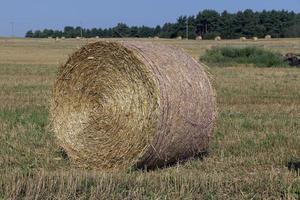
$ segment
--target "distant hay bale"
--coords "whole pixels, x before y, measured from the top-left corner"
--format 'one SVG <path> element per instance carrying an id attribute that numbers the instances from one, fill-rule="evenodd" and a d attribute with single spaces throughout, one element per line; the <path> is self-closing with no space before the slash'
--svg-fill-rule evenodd
<path id="1" fill-rule="evenodd" d="M 257 41 L 259 39 L 257 37 L 253 37 L 253 41 Z"/>
<path id="2" fill-rule="evenodd" d="M 240 40 L 242 41 L 246 41 L 247 40 L 246 37 L 241 37 Z"/>
<path id="3" fill-rule="evenodd" d="M 156 40 L 161 39 L 157 36 L 155 36 L 154 39 Z"/>
<path id="4" fill-rule="evenodd" d="M 48 37 L 48 39 L 53 39 L 53 37 Z"/>
<path id="5" fill-rule="evenodd" d="M 179 40 L 182 40 L 182 36 L 179 36 L 175 39 Z"/>
<path id="6" fill-rule="evenodd" d="M 79 40 L 82 38 L 78 36 L 77 35 L 76 39 Z"/>
<path id="7" fill-rule="evenodd" d="M 53 130 L 59 142 L 73 162 L 79 166 L 107 170 L 125 170 L 131 167 L 143 168 L 147 167 L 148 169 L 165 166 L 200 154 L 207 149 L 214 124 L 216 113 L 215 99 L 214 92 L 203 66 L 182 50 L 164 45 L 147 42 L 130 41 L 116 42 L 107 42 L 101 41 L 84 46 L 70 57 L 65 65 L 60 67 L 54 87 L 50 111 L 53 124 Z"/>
<path id="8" fill-rule="evenodd" d="M 221 37 L 220 36 L 216 36 L 218 37 L 215 37 L 215 41 L 221 41 Z"/>
<path id="9" fill-rule="evenodd" d="M 94 37 L 97 39 L 99 39 L 99 36 Z"/>
<path id="10" fill-rule="evenodd" d="M 197 35 L 196 40 L 202 40 L 202 36 L 198 36 Z"/>
<path id="11" fill-rule="evenodd" d="M 62 41 L 63 40 L 67 39 L 65 37 L 61 37 Z"/>
<path id="12" fill-rule="evenodd" d="M 59 37 L 57 37 L 56 36 L 55 41 L 59 41 Z"/>
<path id="13" fill-rule="evenodd" d="M 271 39 L 272 38 L 271 35 L 267 35 L 266 34 L 265 39 Z"/>

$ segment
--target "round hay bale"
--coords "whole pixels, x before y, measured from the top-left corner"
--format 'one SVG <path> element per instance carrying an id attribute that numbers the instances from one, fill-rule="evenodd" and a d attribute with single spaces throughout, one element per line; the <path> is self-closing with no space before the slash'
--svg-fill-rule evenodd
<path id="1" fill-rule="evenodd" d="M 265 39 L 271 39 L 272 38 L 271 35 L 267 35 L 266 34 Z"/>
<path id="2" fill-rule="evenodd" d="M 62 41 L 63 40 L 67 39 L 65 37 L 61 37 Z"/>
<path id="3" fill-rule="evenodd" d="M 246 41 L 247 40 L 246 37 L 241 37 L 240 40 L 242 41 Z"/>
<path id="4" fill-rule="evenodd" d="M 108 42 L 102 41 L 86 45 L 72 55 L 64 65 L 60 67 L 54 87 L 50 111 L 53 124 L 53 129 L 61 146 L 65 149 L 72 161 L 79 166 L 91 168 L 117 170 L 125 170 L 130 167 L 147 168 L 149 169 L 166 166 L 199 154 L 207 149 L 212 132 L 216 114 L 215 98 L 213 89 L 203 66 L 183 51 L 174 47 L 148 42 L 129 41 L 117 42 Z"/>
<path id="5" fill-rule="evenodd" d="M 259 39 L 257 37 L 253 37 L 253 41 L 257 41 Z"/>
<path id="6" fill-rule="evenodd" d="M 96 36 L 95 39 L 99 39 L 99 36 Z"/>
<path id="7" fill-rule="evenodd" d="M 78 36 L 77 35 L 76 39 L 79 40 L 82 38 Z"/>
<path id="8" fill-rule="evenodd" d="M 202 36 L 198 36 L 197 35 L 196 40 L 202 40 Z"/>
<path id="9" fill-rule="evenodd" d="M 216 36 L 218 37 L 215 37 L 215 41 L 221 41 L 221 37 L 220 36 Z"/>
<path id="10" fill-rule="evenodd" d="M 160 38 L 157 36 L 154 37 L 155 40 L 159 40 Z"/>
<path id="11" fill-rule="evenodd" d="M 182 40 L 182 36 L 179 36 L 175 39 L 179 40 Z"/>

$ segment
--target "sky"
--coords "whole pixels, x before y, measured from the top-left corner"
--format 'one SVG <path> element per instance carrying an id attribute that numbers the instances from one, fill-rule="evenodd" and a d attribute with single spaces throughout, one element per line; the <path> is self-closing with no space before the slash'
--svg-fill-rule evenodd
<path id="1" fill-rule="evenodd" d="M 115 26 L 117 23 L 122 22 L 128 25 L 142 25 L 151 26 L 162 25 L 166 22 L 175 22 L 178 17 L 184 15 L 195 15 L 200 11 L 206 9 L 213 9 L 221 12 L 225 10 L 232 12 L 243 10 L 250 8 L 256 11 L 267 10 L 286 10 L 300 12 L 300 0 L 208 0 L 104 0 L 53 0 L 49 1 L 43 0 L 0 0 L 1 4 L 0 9 L 0 36 L 10 36 L 14 33 L 14 36 L 23 37 L 28 30 L 34 30 L 48 28 L 62 30 L 64 26 L 70 25 L 73 26 L 81 26 L 87 28 L 106 28 Z"/>

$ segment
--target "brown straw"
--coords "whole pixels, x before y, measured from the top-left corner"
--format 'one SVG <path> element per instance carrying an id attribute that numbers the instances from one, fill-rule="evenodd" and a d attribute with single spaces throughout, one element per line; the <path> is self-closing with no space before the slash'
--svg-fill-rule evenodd
<path id="1" fill-rule="evenodd" d="M 65 65 L 60 67 L 54 88 L 50 111 L 53 123 L 53 128 L 60 144 L 66 151 L 75 164 L 84 167 L 102 169 L 125 170 L 132 166 L 152 168 L 164 166 L 194 156 L 207 149 L 212 132 L 216 114 L 215 95 L 204 67 L 183 51 L 174 47 L 148 42 L 135 42 L 131 41 L 119 42 L 106 42 L 102 41 L 86 45 L 70 57 Z"/>

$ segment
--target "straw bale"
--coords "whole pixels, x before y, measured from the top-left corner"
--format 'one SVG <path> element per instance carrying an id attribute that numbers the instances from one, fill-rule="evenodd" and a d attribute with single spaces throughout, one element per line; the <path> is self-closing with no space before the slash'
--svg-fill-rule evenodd
<path id="1" fill-rule="evenodd" d="M 218 37 L 215 37 L 215 41 L 221 41 L 221 37 L 220 36 L 216 36 Z"/>
<path id="2" fill-rule="evenodd" d="M 267 35 L 266 34 L 265 39 L 271 39 L 272 38 L 271 35 Z"/>
<path id="3" fill-rule="evenodd" d="M 148 42 L 129 41 L 117 42 L 107 42 L 101 41 L 84 46 L 72 55 L 65 64 L 59 68 L 58 77 L 55 83 L 50 111 L 54 132 L 60 144 L 64 148 L 71 159 L 77 166 L 107 170 L 125 170 L 131 167 L 150 168 L 162 167 L 197 155 L 206 150 L 211 136 L 216 114 L 215 99 L 214 92 L 203 66 L 183 51 L 174 47 Z"/>

